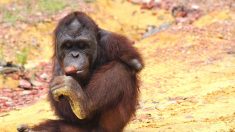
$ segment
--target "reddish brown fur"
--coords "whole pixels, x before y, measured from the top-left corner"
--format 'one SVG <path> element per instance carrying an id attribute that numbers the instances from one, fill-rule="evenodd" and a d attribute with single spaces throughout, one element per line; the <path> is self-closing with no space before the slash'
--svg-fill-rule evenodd
<path id="1" fill-rule="evenodd" d="M 132 47 L 132 44 L 127 38 L 117 34 L 111 33 L 99 41 L 99 37 L 97 36 L 98 41 L 99 49 L 98 55 L 94 64 L 93 65 L 93 72 L 89 77 L 86 85 L 82 86 L 84 91 L 87 95 L 94 105 L 88 109 L 92 111 L 92 113 L 88 119 L 84 120 L 79 120 L 72 111 L 67 101 L 63 101 L 57 102 L 52 99 L 51 94 L 49 94 L 49 98 L 52 105 L 56 113 L 62 120 L 52 121 L 48 121 L 41 124 L 33 128 L 33 130 L 44 130 L 52 132 L 58 132 L 62 131 L 66 132 L 81 131 L 98 131 L 117 132 L 122 131 L 131 118 L 134 114 L 136 110 L 137 101 L 139 88 L 137 74 L 132 67 L 128 66 L 126 63 L 132 59 L 138 59 L 143 66 L 142 60 L 139 54 L 136 49 Z M 56 51 L 56 47 L 57 43 L 55 38 L 55 54 L 53 58 L 54 66 L 53 74 L 53 78 L 57 76 L 64 75 L 62 68 L 63 64 L 57 59 L 58 54 Z M 81 20 L 85 21 L 87 25 L 95 25 L 92 19 L 91 19 L 83 13 L 77 12 L 77 16 L 81 17 Z M 94 26 L 90 28 L 94 31 L 98 31 L 98 27 Z M 64 18 L 59 24 L 58 27 L 64 22 Z M 57 32 L 58 28 L 54 31 Z"/>

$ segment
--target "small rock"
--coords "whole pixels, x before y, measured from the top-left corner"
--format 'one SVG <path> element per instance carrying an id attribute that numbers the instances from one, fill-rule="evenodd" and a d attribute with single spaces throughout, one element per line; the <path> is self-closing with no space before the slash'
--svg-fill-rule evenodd
<path id="1" fill-rule="evenodd" d="M 38 94 L 38 90 L 34 90 L 30 93 L 33 95 L 34 95 Z"/>
<path id="2" fill-rule="evenodd" d="M 40 82 L 35 80 L 33 80 L 31 81 L 32 85 L 37 87 L 38 86 L 42 86 L 44 84 Z"/>
<path id="3" fill-rule="evenodd" d="M 5 103 L 7 106 L 11 106 L 9 107 L 13 106 L 13 102 L 12 101 L 8 101 Z"/>
<path id="4" fill-rule="evenodd" d="M 25 90 L 25 92 L 24 90 L 21 94 L 22 96 L 27 95 L 28 95 L 32 92 L 30 91 Z"/>
<path id="5" fill-rule="evenodd" d="M 44 79 L 45 80 L 46 80 L 50 77 L 45 73 L 44 72 L 41 76 L 40 74 L 40 78 Z"/>
<path id="6" fill-rule="evenodd" d="M 13 67 L 3 67 L 1 68 L 0 69 L 0 73 L 3 74 L 7 74 L 17 72 L 19 71 L 19 68 Z"/>
<path id="7" fill-rule="evenodd" d="M 12 91 L 12 90 L 8 88 L 4 88 L 2 91 L 5 93 L 11 93 Z"/>
<path id="8" fill-rule="evenodd" d="M 146 30 L 146 31 L 143 35 L 142 37 L 145 38 L 157 33 L 161 31 L 165 30 L 171 26 L 171 23 L 163 23 L 163 24 L 158 27 L 157 27 L 154 25 L 149 25 Z"/>
<path id="9" fill-rule="evenodd" d="M 26 89 L 32 89 L 32 86 L 30 82 L 26 80 L 22 79 L 19 81 L 19 87 Z"/>
<path id="10" fill-rule="evenodd" d="M 188 13 L 187 9 L 183 6 L 175 6 L 174 8 L 173 6 L 171 13 L 172 11 L 172 16 L 175 17 L 186 17 Z"/>
<path id="11" fill-rule="evenodd" d="M 24 124 L 21 124 L 21 125 L 17 127 L 17 131 L 21 132 L 26 131 L 24 132 L 29 131 L 30 131 L 28 125 Z"/>
<path id="12" fill-rule="evenodd" d="M 13 100 L 11 98 L 2 96 L 3 97 L 0 97 L 1 100 L 6 100 L 8 101 Z"/>

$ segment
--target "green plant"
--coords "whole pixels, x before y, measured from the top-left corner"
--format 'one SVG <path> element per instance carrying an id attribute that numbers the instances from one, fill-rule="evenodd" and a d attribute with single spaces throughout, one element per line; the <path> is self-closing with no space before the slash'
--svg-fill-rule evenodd
<path id="1" fill-rule="evenodd" d="M 0 61 L 5 59 L 4 58 L 3 50 L 0 46 Z"/>
<path id="2" fill-rule="evenodd" d="M 97 0 L 84 0 L 84 2 L 89 3 L 95 2 Z"/>
<path id="3" fill-rule="evenodd" d="M 27 48 L 23 48 L 23 50 L 17 53 L 16 59 L 17 57 L 17 61 L 23 68 L 24 66 L 27 62 L 29 51 L 29 49 Z"/>
<path id="4" fill-rule="evenodd" d="M 6 22 L 14 24 L 18 19 L 19 18 L 16 14 L 15 12 L 11 11 L 4 11 L 3 14 L 3 21 Z"/>
<path id="5" fill-rule="evenodd" d="M 66 6 L 66 2 L 63 0 L 40 0 L 39 3 L 39 8 L 43 11 L 47 11 L 51 13 L 53 13 L 57 11 L 61 10 Z"/>

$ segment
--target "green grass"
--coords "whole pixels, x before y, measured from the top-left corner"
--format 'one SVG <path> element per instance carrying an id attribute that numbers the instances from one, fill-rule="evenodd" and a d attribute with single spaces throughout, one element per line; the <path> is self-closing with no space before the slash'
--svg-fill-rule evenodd
<path id="1" fill-rule="evenodd" d="M 84 0 L 84 2 L 89 3 L 95 2 L 97 0 Z"/>
<path id="2" fill-rule="evenodd" d="M 3 60 L 4 60 L 3 48 L 1 46 L 0 48 L 0 61 Z"/>
<path id="3" fill-rule="evenodd" d="M 17 15 L 18 14 L 13 11 L 7 11 L 7 10 L 3 12 L 3 21 L 9 23 L 14 24 L 19 18 L 19 16 Z"/>
<path id="4" fill-rule="evenodd" d="M 64 7 L 65 9 L 66 3 L 64 0 L 39 0 L 39 6 L 40 10 L 44 11 L 43 12 L 45 11 L 50 13 L 54 13 L 58 11 L 63 9 Z"/>
<path id="5" fill-rule="evenodd" d="M 24 48 L 24 49 L 16 54 L 16 58 L 18 63 L 23 67 L 24 67 L 24 66 L 27 62 L 28 57 L 29 53 L 29 48 Z"/>
<path id="6" fill-rule="evenodd" d="M 46 17 L 50 18 L 51 16 L 59 12 L 64 10 L 67 6 L 68 7 L 73 10 L 77 10 L 79 9 L 79 5 L 77 1 L 78 0 L 20 0 L 8 4 L 6 5 L 0 5 L 0 14 L 1 18 L 0 19 L 0 23 L 2 22 L 6 23 L 10 23 L 13 25 L 18 21 L 22 22 L 26 22 L 33 23 L 40 21 Z M 93 2 L 96 0 L 83 0 L 86 2 Z M 34 17 L 38 15 L 38 14 L 42 14 L 41 17 Z"/>

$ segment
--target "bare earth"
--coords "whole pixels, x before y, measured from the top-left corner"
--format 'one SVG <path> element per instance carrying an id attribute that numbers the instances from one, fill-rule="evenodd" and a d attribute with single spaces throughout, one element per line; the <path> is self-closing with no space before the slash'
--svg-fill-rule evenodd
<path id="1" fill-rule="evenodd" d="M 101 0 L 91 5 L 92 10 L 88 12 L 97 22 L 102 27 L 106 29 L 124 34 L 136 41 L 135 45 L 142 54 L 145 62 L 145 69 L 141 72 L 140 103 L 136 115 L 128 125 L 125 130 L 126 131 L 193 131 L 235 131 L 235 25 L 235 10 L 231 8 L 220 8 L 209 12 L 198 19 L 191 24 L 173 24 L 174 19 L 169 12 L 160 9 L 156 11 L 148 10 L 140 10 L 140 5 L 134 5 L 130 3 L 117 1 L 114 2 Z M 47 119 L 56 119 L 45 98 L 35 104 L 5 113 L 0 113 L 0 131 L 15 131 L 18 125 L 26 123 L 32 125 Z M 40 47 L 43 52 L 33 51 L 36 52 L 30 59 L 26 67 L 33 67 L 36 61 L 43 58 L 49 62 L 51 55 L 51 38 L 50 34 L 57 22 L 51 21 L 37 24 L 33 26 L 27 26 L 20 34 L 19 38 L 28 41 L 29 36 L 37 39 L 40 43 Z M 154 25 L 158 27 L 165 23 L 172 24 L 170 27 L 146 38 L 142 39 L 141 37 L 148 25 Z"/>

